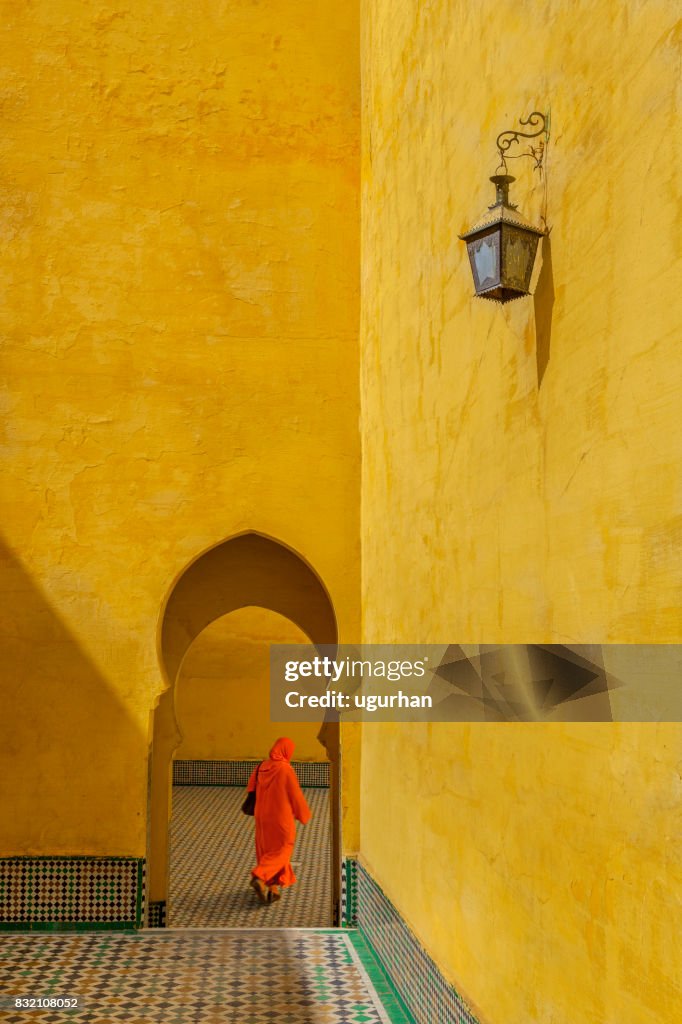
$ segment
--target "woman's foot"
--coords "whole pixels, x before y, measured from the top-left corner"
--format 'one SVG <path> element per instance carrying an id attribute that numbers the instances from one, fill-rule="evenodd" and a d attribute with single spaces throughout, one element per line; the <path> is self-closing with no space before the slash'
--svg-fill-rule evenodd
<path id="1" fill-rule="evenodd" d="M 254 890 L 260 902 L 264 904 L 270 901 L 268 889 L 264 882 L 259 878 L 253 875 L 250 882 L 250 885 Z"/>
<path id="2" fill-rule="evenodd" d="M 278 901 L 281 897 L 279 886 L 275 885 L 268 885 L 268 902 L 271 903 Z"/>

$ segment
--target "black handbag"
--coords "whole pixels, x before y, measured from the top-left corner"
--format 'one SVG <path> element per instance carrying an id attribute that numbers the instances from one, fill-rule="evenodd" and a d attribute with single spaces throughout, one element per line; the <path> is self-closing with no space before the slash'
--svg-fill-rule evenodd
<path id="1" fill-rule="evenodd" d="M 256 796 L 256 791 L 258 779 L 258 773 L 262 763 L 257 767 L 254 790 L 248 792 L 241 806 L 242 812 L 246 815 L 252 816 L 255 814 Z"/>

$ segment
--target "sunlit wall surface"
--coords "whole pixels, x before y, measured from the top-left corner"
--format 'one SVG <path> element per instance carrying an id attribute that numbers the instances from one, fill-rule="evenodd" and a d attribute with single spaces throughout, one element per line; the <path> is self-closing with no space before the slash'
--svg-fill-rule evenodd
<path id="1" fill-rule="evenodd" d="M 675 268 L 680 236 L 676 198 L 679 46 L 674 5 L 577 2 L 471 4 L 458 0 L 371 0 L 363 5 L 362 426 L 363 640 L 368 643 L 675 643 L 680 641 L 680 293 Z M 673 1024 L 679 1004 L 680 774 L 682 735 L 678 726 L 529 724 L 363 725 L 361 847 L 366 864 L 449 978 L 478 1009 L 484 1022 Z M 529 219 L 551 230 L 535 295 L 501 307 L 474 297 L 465 245 L 457 239 L 492 199 L 496 135 L 533 111 L 550 109 L 552 129 L 543 177 L 528 160 L 511 163 L 512 199 Z"/>

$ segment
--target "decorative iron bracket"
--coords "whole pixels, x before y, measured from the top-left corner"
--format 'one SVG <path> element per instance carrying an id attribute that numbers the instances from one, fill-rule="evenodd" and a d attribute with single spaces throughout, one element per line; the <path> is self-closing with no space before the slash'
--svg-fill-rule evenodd
<path id="1" fill-rule="evenodd" d="M 526 156 L 531 157 L 535 162 L 534 169 L 541 169 L 546 145 L 549 141 L 550 115 L 534 110 L 526 120 L 520 119 L 520 125 L 538 129 L 536 131 L 528 132 L 508 130 L 499 134 L 497 138 L 496 143 L 500 158 L 500 163 L 497 168 L 502 167 L 507 172 L 507 159 L 515 159 Z M 514 143 L 518 143 L 521 138 L 536 138 L 544 133 L 545 137 L 537 147 L 529 146 L 527 151 L 513 155 L 508 154 L 508 150 Z"/>

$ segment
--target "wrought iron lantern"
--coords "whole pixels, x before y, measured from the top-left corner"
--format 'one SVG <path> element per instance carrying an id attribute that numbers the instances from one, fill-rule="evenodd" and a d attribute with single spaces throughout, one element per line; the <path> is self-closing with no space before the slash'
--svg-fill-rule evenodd
<path id="1" fill-rule="evenodd" d="M 542 123 L 538 131 L 532 133 L 520 132 L 503 132 L 498 136 L 497 145 L 504 173 L 493 175 L 490 179 L 496 189 L 496 200 L 475 226 L 459 237 L 466 242 L 475 288 L 476 295 L 503 303 L 528 294 L 539 240 L 546 232 L 530 223 L 509 200 L 509 186 L 516 178 L 506 173 L 507 148 L 520 137 L 534 138 L 543 132 L 548 136 L 548 117 L 535 111 L 526 121 L 521 120 L 520 124 L 535 126 L 539 118 Z M 545 146 L 541 143 L 541 148 L 522 154 L 534 157 L 537 168 L 541 167 Z"/>

